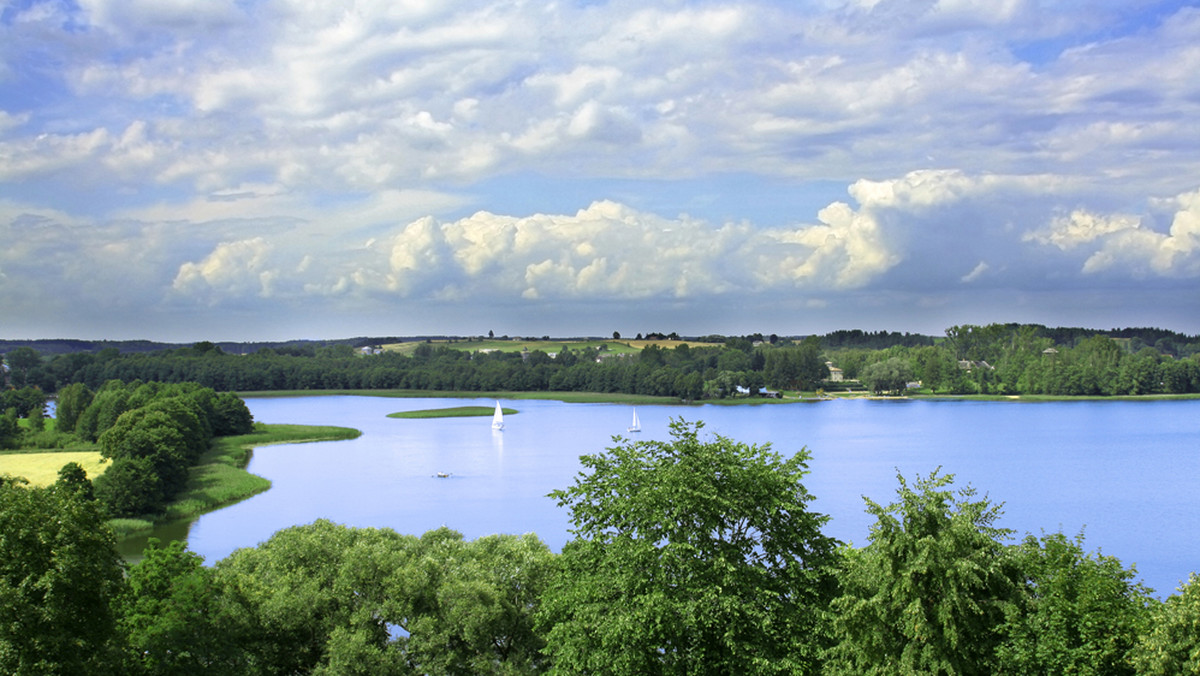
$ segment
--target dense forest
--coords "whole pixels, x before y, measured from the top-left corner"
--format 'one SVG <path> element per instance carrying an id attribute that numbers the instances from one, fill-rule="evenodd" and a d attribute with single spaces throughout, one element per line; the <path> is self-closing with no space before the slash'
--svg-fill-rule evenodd
<path id="1" fill-rule="evenodd" d="M 785 459 L 769 448 L 703 434 L 702 423 L 673 422 L 670 441 L 628 441 L 582 459 L 586 472 L 549 496 L 570 513 L 574 538 L 555 554 L 534 535 L 495 535 L 468 541 L 445 527 L 420 536 L 320 522 L 289 528 L 208 566 L 181 543 L 149 547 L 142 561 L 128 568 L 115 552 L 105 504 L 78 465 L 66 465 L 53 485 L 37 489 L 18 479 L 0 477 L 0 672 L 15 674 L 819 674 L 1183 674 L 1200 669 L 1200 579 L 1195 577 L 1162 602 L 1136 581 L 1136 572 L 1112 557 L 1086 551 L 1082 537 L 1054 533 L 1018 540 L 995 523 L 1002 507 L 939 474 L 899 480 L 894 502 L 866 506 L 876 519 L 866 546 L 853 549 L 822 534 L 828 517 L 814 511 L 806 488 L 807 450 Z M 147 404 L 194 396 L 196 389 L 152 385 Z M 149 419 L 144 407 L 127 409 L 100 437 Z M 139 389 L 114 385 L 101 390 L 138 396 Z"/>
<path id="2" fill-rule="evenodd" d="M 262 348 L 250 354 L 232 354 L 209 342 L 159 351 L 123 353 L 110 346 L 98 351 L 44 355 L 27 346 L 12 348 L 4 357 L 10 387 L 34 386 L 47 393 L 77 382 L 95 390 L 110 380 L 130 381 L 195 382 L 218 391 L 389 389 L 460 391 L 578 391 L 668 396 L 690 401 L 756 395 L 764 389 L 831 393 L 849 388 L 879 393 L 1098 396 L 1200 393 L 1200 338 L 1158 329 L 1117 329 L 1106 331 L 1013 324 L 951 326 L 942 338 L 890 332 L 842 331 L 804 338 L 704 336 L 705 343 L 664 349 L 653 344 L 633 353 L 578 347 L 546 339 L 544 349 L 520 351 L 472 350 L 472 342 L 421 342 L 409 351 L 360 350 L 347 343 L 332 345 L 305 344 Z"/>

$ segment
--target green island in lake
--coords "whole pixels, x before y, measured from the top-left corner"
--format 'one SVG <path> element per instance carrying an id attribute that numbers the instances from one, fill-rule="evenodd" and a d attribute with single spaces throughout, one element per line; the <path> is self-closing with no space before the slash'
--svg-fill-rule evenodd
<path id="1" fill-rule="evenodd" d="M 454 417 L 488 417 L 493 415 L 495 409 L 485 406 L 461 406 L 455 407 L 396 412 L 388 414 L 388 418 L 418 419 L 441 418 Z M 517 414 L 517 409 L 502 408 L 503 415 Z"/>

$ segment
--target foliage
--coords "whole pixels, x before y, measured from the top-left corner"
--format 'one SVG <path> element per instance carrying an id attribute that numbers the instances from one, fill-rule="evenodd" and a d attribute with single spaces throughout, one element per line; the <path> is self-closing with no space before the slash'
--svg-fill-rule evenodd
<path id="1" fill-rule="evenodd" d="M 114 603 L 120 631 L 128 647 L 124 668 L 126 672 L 164 675 L 228 673 L 242 666 L 238 658 L 236 638 L 227 634 L 221 613 L 220 598 L 212 570 L 202 566 L 202 558 L 187 550 L 183 542 L 176 541 L 162 547 L 152 538 L 142 560 L 130 569 L 125 590 Z"/>
<path id="2" fill-rule="evenodd" d="M 836 645 L 829 653 L 829 672 L 837 674 L 906 674 L 917 673 L 988 674 L 996 670 L 996 648 L 1002 639 L 1000 627 L 1019 599 L 1018 576 L 1000 541 L 1011 533 L 995 526 L 1001 508 L 985 499 L 975 499 L 971 487 L 960 490 L 957 496 L 948 488 L 954 476 L 935 473 L 926 478 L 918 477 L 913 487 L 899 474 L 898 501 L 884 507 L 867 498 L 868 512 L 875 516 L 868 546 L 848 557 L 840 579 L 844 592 L 833 604 Z"/>
<path id="3" fill-rule="evenodd" d="M 385 614 L 409 635 L 404 641 L 404 651 L 423 673 L 471 675 L 489 673 L 529 674 L 543 672 L 547 661 L 541 653 L 545 641 L 535 631 L 533 614 L 552 575 L 553 554 L 535 535 L 493 535 L 466 543 L 458 533 L 444 528 L 424 534 L 389 578 Z"/>
<path id="4" fill-rule="evenodd" d="M 800 346 L 774 349 L 765 352 L 764 377 L 767 382 L 777 387 L 792 389 L 804 389 L 813 388 L 829 375 L 828 368 L 820 357 L 820 341 L 814 337 L 809 337 Z"/>
<path id="5" fill-rule="evenodd" d="M 1084 554 L 1082 534 L 1070 540 L 1060 532 L 1037 538 L 1030 535 L 1012 549 L 1015 564 L 1023 577 L 1023 598 L 1002 630 L 1006 640 L 998 649 L 1000 672 L 1015 674 L 1134 674 L 1128 655 L 1145 621 L 1150 601 L 1149 591 L 1133 581 L 1136 571 L 1124 568 L 1115 557 Z"/>
<path id="6" fill-rule="evenodd" d="M 14 448 L 19 444 L 21 432 L 18 422 L 17 408 L 11 407 L 0 412 L 0 449 Z"/>
<path id="7" fill-rule="evenodd" d="M 1146 628 L 1132 654 L 1132 660 L 1139 674 L 1150 676 L 1168 676 L 1200 673 L 1200 577 L 1193 573 L 1186 584 L 1179 588 L 1177 593 L 1168 597 L 1165 602 L 1153 610 Z"/>
<path id="8" fill-rule="evenodd" d="M 50 488 L 31 488 L 19 481 L 0 479 L 0 624 L 0 674 L 85 674 L 107 673 L 116 635 L 110 602 L 123 586 L 122 563 L 113 548 L 114 540 L 95 501 L 88 498 L 87 479 L 72 467 Z"/>
<path id="9" fill-rule="evenodd" d="M 228 603 L 227 621 L 241 638 L 239 649 L 251 673 L 359 673 L 382 674 L 417 673 L 462 674 L 495 673 L 535 673 L 541 669 L 540 641 L 532 632 L 532 614 L 547 577 L 552 554 L 535 536 L 493 536 L 468 543 L 448 528 L 432 531 L 419 539 L 387 530 L 347 528 L 324 521 L 283 530 L 257 548 L 239 550 L 216 565 L 216 579 Z"/>
<path id="10" fill-rule="evenodd" d="M 217 394 L 193 383 L 171 384 L 135 382 L 127 384 L 107 382 L 83 413 L 77 426 L 83 434 L 97 434 L 102 456 L 113 460 L 112 468 L 100 478 L 97 488 L 99 497 L 114 517 L 129 517 L 159 512 L 187 487 L 191 469 L 209 447 L 215 430 L 226 432 L 252 429 L 252 420 L 244 402 L 231 394 Z M 106 421 L 119 411 L 111 423 Z"/>
<path id="11" fill-rule="evenodd" d="M 56 399 L 56 414 L 60 431 L 67 432 L 74 431 L 79 418 L 82 413 L 91 403 L 94 394 L 84 383 L 72 383 L 59 389 Z"/>
<path id="12" fill-rule="evenodd" d="M 819 532 L 828 517 L 808 510 L 812 497 L 801 483 L 809 455 L 805 449 L 785 460 L 765 446 L 745 445 L 717 435 L 709 442 L 699 439 L 702 423 L 671 423 L 672 442 L 616 440 L 618 444 L 603 453 L 580 458 L 590 473 L 578 476 L 573 487 L 551 493 L 561 506 L 570 507 L 575 539 L 563 549 L 559 578 L 546 597 L 542 621 L 556 671 L 622 673 L 785 673 L 814 671 L 825 630 L 823 610 L 833 589 L 829 571 L 837 543 Z"/>
<path id="13" fill-rule="evenodd" d="M 908 381 L 912 379 L 911 368 L 906 360 L 895 356 L 884 361 L 871 364 L 864 368 L 859 378 L 873 393 L 898 392 L 903 392 Z"/>

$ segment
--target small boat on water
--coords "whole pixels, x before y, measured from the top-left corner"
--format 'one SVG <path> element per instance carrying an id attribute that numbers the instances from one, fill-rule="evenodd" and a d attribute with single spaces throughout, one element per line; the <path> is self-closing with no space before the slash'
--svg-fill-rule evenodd
<path id="1" fill-rule="evenodd" d="M 632 422 L 627 430 L 629 433 L 633 433 L 640 432 L 641 428 L 640 421 L 637 414 L 636 409 L 634 409 L 632 418 Z"/>
<path id="2" fill-rule="evenodd" d="M 451 473 L 443 472 L 437 472 L 435 476 L 438 478 L 449 478 L 452 476 Z"/>
<path id="3" fill-rule="evenodd" d="M 504 429 L 503 413 L 499 402 L 497 399 L 492 421 L 492 429 L 500 431 Z"/>

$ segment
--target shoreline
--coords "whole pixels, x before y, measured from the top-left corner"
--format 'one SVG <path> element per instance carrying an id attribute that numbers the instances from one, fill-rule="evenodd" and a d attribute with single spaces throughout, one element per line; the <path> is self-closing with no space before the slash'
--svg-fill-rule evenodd
<path id="1" fill-rule="evenodd" d="M 361 436 L 361 430 L 346 427 L 307 425 L 255 423 L 255 433 L 217 438 L 191 469 L 187 486 L 177 499 L 168 505 L 162 514 L 141 516 L 136 518 L 109 519 L 108 523 L 119 541 L 145 536 L 161 524 L 194 519 L 206 513 L 226 507 L 268 490 L 271 486 L 270 481 L 246 471 L 254 448 L 283 444 L 293 444 L 351 439 Z"/>
<path id="2" fill-rule="evenodd" d="M 461 399 L 553 400 L 565 403 L 597 403 L 682 406 L 713 405 L 752 405 L 808 403 L 849 399 L 896 400 L 945 400 L 1019 402 L 1070 401 L 1171 401 L 1200 399 L 1200 393 L 1176 394 L 1118 395 L 972 394 L 917 393 L 898 395 L 878 395 L 863 391 L 826 393 L 818 396 L 817 391 L 787 392 L 783 398 L 739 397 L 719 399 L 684 401 L 674 397 L 613 393 L 529 391 L 496 391 L 474 392 L 431 390 L 401 390 L 337 389 L 333 390 L 291 390 L 237 391 L 237 396 L 258 398 L 320 396 L 370 396 L 388 398 L 438 398 Z"/>

